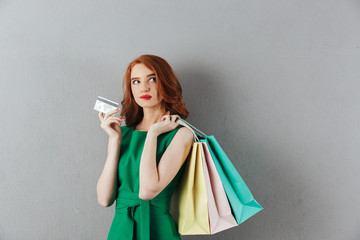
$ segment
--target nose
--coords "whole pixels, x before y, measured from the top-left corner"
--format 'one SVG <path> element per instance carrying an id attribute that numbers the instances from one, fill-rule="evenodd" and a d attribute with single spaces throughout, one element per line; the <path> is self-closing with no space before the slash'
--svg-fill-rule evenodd
<path id="1" fill-rule="evenodd" d="M 142 83 L 141 86 L 141 90 L 142 92 L 146 92 L 149 91 L 149 87 L 148 83 Z"/>

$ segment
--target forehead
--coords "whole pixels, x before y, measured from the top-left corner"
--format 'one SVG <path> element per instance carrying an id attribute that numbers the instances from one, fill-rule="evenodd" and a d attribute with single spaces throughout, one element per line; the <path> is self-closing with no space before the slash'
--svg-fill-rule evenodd
<path id="1" fill-rule="evenodd" d="M 142 76 L 146 76 L 152 73 L 154 73 L 154 72 L 143 64 L 141 63 L 134 65 L 131 71 L 131 78 L 142 77 Z"/>

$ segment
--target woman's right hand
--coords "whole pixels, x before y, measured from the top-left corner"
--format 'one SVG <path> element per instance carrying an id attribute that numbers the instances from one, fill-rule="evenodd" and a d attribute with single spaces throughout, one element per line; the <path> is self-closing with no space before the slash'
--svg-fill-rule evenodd
<path id="1" fill-rule="evenodd" d="M 98 115 L 101 121 L 101 128 L 104 129 L 107 134 L 112 138 L 122 138 L 122 134 L 121 130 L 120 125 L 123 120 L 123 118 L 116 117 L 114 116 L 110 116 L 112 115 L 118 111 L 120 109 L 115 109 L 115 110 L 108 112 L 104 117 L 102 112 L 98 112 L 100 113 Z"/>

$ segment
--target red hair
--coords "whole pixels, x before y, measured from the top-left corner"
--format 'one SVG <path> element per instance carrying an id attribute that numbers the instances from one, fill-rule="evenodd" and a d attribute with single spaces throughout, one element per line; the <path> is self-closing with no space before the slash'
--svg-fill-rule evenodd
<path id="1" fill-rule="evenodd" d="M 135 126 L 140 123 L 143 117 L 143 109 L 135 101 L 131 89 L 131 71 L 135 64 L 141 63 L 151 70 L 155 73 L 158 92 L 163 99 L 161 103 L 165 111 L 169 111 L 171 115 L 179 115 L 182 119 L 186 119 L 189 114 L 185 106 L 182 95 L 182 88 L 174 72 L 169 64 L 161 57 L 153 55 L 141 55 L 132 61 L 128 66 L 123 80 L 122 87 L 124 96 L 121 102 L 122 108 L 120 116 L 125 116 L 127 126 Z"/>

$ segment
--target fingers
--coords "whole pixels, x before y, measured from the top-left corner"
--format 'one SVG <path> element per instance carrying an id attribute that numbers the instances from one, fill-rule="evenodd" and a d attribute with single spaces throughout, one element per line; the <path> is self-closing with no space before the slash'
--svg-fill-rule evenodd
<path id="1" fill-rule="evenodd" d="M 170 111 L 167 111 L 165 115 L 162 117 L 161 121 L 165 120 L 169 120 L 173 122 L 176 122 L 177 118 L 181 118 L 180 117 L 179 115 L 170 115 Z"/>
<path id="2" fill-rule="evenodd" d="M 107 125 L 111 125 L 109 124 L 113 123 L 121 124 L 122 121 L 121 120 L 113 119 L 108 119 L 108 121 L 104 124 Z"/>
<path id="3" fill-rule="evenodd" d="M 105 115 L 105 119 L 109 118 L 110 116 L 117 112 L 118 112 L 119 109 L 118 108 L 109 112 Z"/>
<path id="4" fill-rule="evenodd" d="M 165 114 L 165 116 L 164 114 L 160 121 L 168 120 L 170 116 L 170 112 L 168 110 Z"/>
<path id="5" fill-rule="evenodd" d="M 171 115 L 171 121 L 174 122 L 176 121 L 179 116 L 177 115 Z"/>
<path id="6" fill-rule="evenodd" d="M 179 115 L 170 115 L 168 118 L 168 119 L 171 123 L 172 126 L 173 124 L 175 129 L 180 123 L 179 123 L 175 120 L 177 120 L 178 117 L 179 119 Z"/>
<path id="7" fill-rule="evenodd" d="M 121 124 L 123 120 L 122 118 L 115 117 L 111 117 L 109 118 L 105 121 L 103 123 L 104 126 L 109 126 L 113 123 Z"/>
<path id="8" fill-rule="evenodd" d="M 122 118 L 111 116 L 107 119 L 110 120 L 122 121 L 125 119 Z"/>
<path id="9" fill-rule="evenodd" d="M 99 120 L 103 120 L 104 116 L 103 118 L 103 112 L 99 112 L 98 117 L 101 119 Z"/>
<path id="10" fill-rule="evenodd" d="M 99 113 L 98 115 L 101 120 L 108 119 L 110 116 L 119 111 L 119 108 L 118 108 L 116 109 L 115 109 L 111 111 L 106 114 L 105 113 L 105 117 L 103 114 L 104 114 L 103 112 L 99 112 Z"/>

